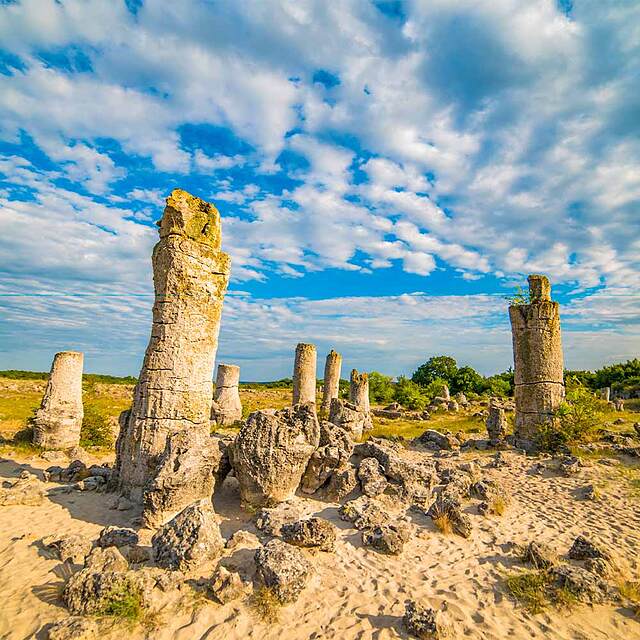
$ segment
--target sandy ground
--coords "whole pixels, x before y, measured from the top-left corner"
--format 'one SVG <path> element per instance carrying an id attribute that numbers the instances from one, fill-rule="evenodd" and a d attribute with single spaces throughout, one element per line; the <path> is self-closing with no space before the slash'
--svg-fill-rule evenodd
<path id="1" fill-rule="evenodd" d="M 632 617 L 631 612 L 613 605 L 589 607 L 583 604 L 570 613 L 552 610 L 532 616 L 512 602 L 506 594 L 503 577 L 519 565 L 513 553 L 513 543 L 544 542 L 565 556 L 575 536 L 581 533 L 612 547 L 633 576 L 639 576 L 640 524 L 640 499 L 631 496 L 614 468 L 593 462 L 576 477 L 567 478 L 547 473 L 544 477 L 529 472 L 533 462 L 515 454 L 507 454 L 508 468 L 482 470 L 485 476 L 502 480 L 512 490 L 514 501 L 503 517 L 477 515 L 477 501 L 470 501 L 467 510 L 473 518 L 474 532 L 469 539 L 437 533 L 427 516 L 409 512 L 415 532 L 400 557 L 386 557 L 362 546 L 359 533 L 337 517 L 337 505 L 305 499 L 307 510 L 333 521 L 340 533 L 335 553 L 307 552 L 316 573 L 296 604 L 282 608 L 280 622 L 268 624 L 259 621 L 245 600 L 222 606 L 201 596 L 188 586 L 168 592 L 158 603 L 160 627 L 152 632 L 105 627 L 100 638 L 152 638 L 162 640 L 205 640 L 242 638 L 294 640 L 310 638 L 370 639 L 407 638 L 402 623 L 405 599 L 416 599 L 433 608 L 443 608 L 454 627 L 454 638 L 499 639 L 555 638 L 565 640 L 640 639 L 640 622 Z M 55 573 L 62 564 L 45 553 L 37 541 L 50 534 L 81 533 L 96 538 L 101 528 L 110 524 L 129 526 L 136 513 L 110 510 L 113 495 L 76 492 L 49 496 L 40 507 L 18 506 L 0 508 L 0 639 L 46 638 L 46 625 L 69 615 L 59 599 L 61 580 Z M 214 498 L 225 538 L 241 528 L 257 533 L 249 515 L 240 510 L 237 482 L 230 477 Z M 23 468 L 37 473 L 50 464 L 38 458 L 20 464 L 5 457 L 0 462 L 1 479 L 15 478 Z M 226 552 L 223 564 L 251 574 L 253 549 L 241 548 Z M 579 488 L 595 480 L 604 487 L 602 499 L 593 503 L 579 499 Z M 201 566 L 189 578 L 209 577 L 213 566 Z M 142 542 L 148 544 L 152 531 L 141 532 Z"/>

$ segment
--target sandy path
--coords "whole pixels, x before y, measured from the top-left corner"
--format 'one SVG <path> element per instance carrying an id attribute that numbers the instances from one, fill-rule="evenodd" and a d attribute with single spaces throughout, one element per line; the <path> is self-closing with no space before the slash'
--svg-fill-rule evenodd
<path id="1" fill-rule="evenodd" d="M 304 638 L 381 639 L 407 637 L 401 625 L 405 599 L 417 599 L 436 608 L 444 607 L 457 632 L 454 637 L 491 640 L 512 637 L 517 639 L 554 638 L 561 640 L 640 639 L 640 624 L 629 612 L 612 606 L 580 607 L 571 613 L 552 610 L 533 617 L 514 605 L 504 592 L 504 574 L 517 565 L 512 553 L 512 544 L 540 540 L 564 555 L 577 534 L 584 533 L 612 546 L 636 577 L 640 572 L 637 556 L 640 545 L 640 501 L 628 497 L 613 468 L 593 463 L 577 477 L 541 476 L 527 473 L 533 462 L 509 453 L 510 467 L 483 471 L 509 485 L 516 499 L 503 517 L 478 517 L 474 500 L 468 508 L 475 528 L 470 540 L 439 534 L 425 515 L 410 513 L 415 533 L 400 557 L 387 557 L 362 547 L 359 533 L 338 518 L 336 506 L 307 499 L 308 509 L 332 521 L 340 529 L 336 554 L 308 553 L 316 570 L 312 581 L 296 603 L 282 609 L 281 622 L 269 625 L 257 621 L 244 601 L 225 605 L 193 598 L 189 589 L 171 592 L 161 603 L 163 626 L 146 637 L 163 640 L 233 639 L 240 638 L 299 640 Z M 61 564 L 45 555 L 35 543 L 42 537 L 54 533 L 83 533 L 95 538 L 105 524 L 129 525 L 136 513 L 109 510 L 111 495 L 76 492 L 54 496 L 39 507 L 4 507 L 0 512 L 0 639 L 43 638 L 42 626 L 68 615 L 56 599 L 60 581 L 51 571 Z M 215 501 L 224 537 L 241 528 L 256 532 L 248 515 L 239 510 L 236 480 L 229 479 Z M 253 551 L 247 548 L 228 552 L 224 563 L 251 573 Z M 607 484 L 600 502 L 577 500 L 576 490 L 594 480 Z M 14 461 L 0 461 L 0 476 L 15 477 L 21 468 Z M 121 628 L 100 634 L 105 639 L 124 637 Z M 211 575 L 212 566 L 201 566 L 194 577 Z M 131 640 L 145 637 L 144 631 L 125 632 Z M 39 460 L 28 463 L 32 469 L 48 466 Z M 143 533 L 143 542 L 148 542 L 152 532 Z"/>

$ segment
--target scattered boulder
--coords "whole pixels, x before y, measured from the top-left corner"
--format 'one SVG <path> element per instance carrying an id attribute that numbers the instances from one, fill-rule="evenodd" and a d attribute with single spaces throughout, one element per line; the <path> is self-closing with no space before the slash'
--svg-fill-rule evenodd
<path id="1" fill-rule="evenodd" d="M 63 620 L 53 624 L 48 630 L 47 640 L 95 640 L 98 636 L 98 629 L 96 621 L 90 618 L 79 616 L 72 616 Z"/>
<path id="2" fill-rule="evenodd" d="M 251 414 L 240 430 L 234 442 L 229 448 L 231 462 L 240 485 L 241 498 L 243 502 L 257 507 L 285 501 L 293 497 L 312 454 L 319 446 L 320 430 L 313 402 L 275 411 L 257 411 Z"/>
<path id="3" fill-rule="evenodd" d="M 42 504 L 45 496 L 45 490 L 36 476 L 26 471 L 22 471 L 19 478 L 9 484 L 9 486 L 0 488 L 0 506 L 14 506 L 18 505 L 29 506 L 37 506 Z"/>
<path id="4" fill-rule="evenodd" d="M 76 482 L 88 478 L 91 474 L 86 464 L 81 459 L 74 459 L 68 466 L 60 472 L 60 481 L 65 482 Z"/>
<path id="5" fill-rule="evenodd" d="M 106 547 L 108 548 L 94 547 L 85 559 L 85 568 L 90 569 L 95 572 L 121 572 L 126 571 L 129 567 L 128 562 L 119 549 L 115 547 Z"/>
<path id="6" fill-rule="evenodd" d="M 387 486 L 388 482 L 382 471 L 382 467 L 376 458 L 371 457 L 363 459 L 360 464 L 358 470 L 358 478 L 363 492 L 366 496 L 373 497 L 382 494 Z"/>
<path id="7" fill-rule="evenodd" d="M 41 540 L 44 547 L 55 552 L 58 558 L 63 562 L 69 561 L 75 564 L 83 565 L 85 561 L 85 557 L 89 554 L 92 548 L 92 542 L 87 537 L 76 534 L 61 536 L 49 536 Z"/>
<path id="8" fill-rule="evenodd" d="M 120 547 L 137 545 L 139 541 L 139 536 L 133 529 L 127 528 L 122 528 L 114 526 L 105 527 L 100 533 L 97 543 L 99 547 Z"/>
<path id="9" fill-rule="evenodd" d="M 365 546 L 370 547 L 381 553 L 391 555 L 399 555 L 403 550 L 404 545 L 408 540 L 410 536 L 410 527 L 405 523 L 400 522 L 396 523 L 385 523 L 376 525 L 362 530 L 362 541 Z"/>
<path id="10" fill-rule="evenodd" d="M 414 601 L 407 601 L 405 605 L 405 613 L 403 619 L 403 624 L 409 634 L 421 640 L 435 640 L 446 637 L 447 631 L 445 624 L 442 622 L 440 614 L 433 609 L 422 606 Z"/>
<path id="11" fill-rule="evenodd" d="M 537 569 L 548 569 L 557 564 L 557 561 L 555 555 L 548 547 L 532 540 L 523 550 L 521 558 L 523 562 L 531 564 Z"/>
<path id="12" fill-rule="evenodd" d="M 214 573 L 209 584 L 209 588 L 216 600 L 223 605 L 240 598 L 248 592 L 249 585 L 243 581 L 239 573 L 230 571 L 223 566 L 219 564 Z"/>
<path id="13" fill-rule="evenodd" d="M 579 473 L 583 465 L 580 459 L 576 456 L 565 456 L 560 459 L 558 468 L 561 473 L 566 476 L 569 477 Z"/>
<path id="14" fill-rule="evenodd" d="M 255 523 L 257 528 L 268 535 L 276 536 L 280 536 L 282 527 L 286 524 L 290 524 L 299 520 L 305 515 L 303 507 L 297 502 L 292 501 L 288 502 L 283 502 L 272 508 L 263 508 L 258 511 L 255 518 Z"/>
<path id="15" fill-rule="evenodd" d="M 238 530 L 227 540 L 226 547 L 227 549 L 231 550 L 239 548 L 258 548 L 261 544 L 257 536 L 249 531 L 243 530 Z"/>
<path id="16" fill-rule="evenodd" d="M 585 560 L 589 558 L 601 558 L 608 559 L 610 558 L 610 554 L 589 540 L 585 537 L 580 535 L 574 541 L 569 551 L 569 558 L 576 560 Z"/>
<path id="17" fill-rule="evenodd" d="M 277 598 L 283 603 L 295 602 L 309 580 L 312 568 L 302 552 L 297 548 L 278 539 L 273 539 L 255 553 L 255 560 L 259 579 L 268 587 L 272 589 Z"/>
<path id="18" fill-rule="evenodd" d="M 358 481 L 356 477 L 356 470 L 352 464 L 348 463 L 345 467 L 337 470 L 333 473 L 325 490 L 325 497 L 329 500 L 336 502 L 340 502 L 355 490 L 358 485 Z"/>
<path id="19" fill-rule="evenodd" d="M 391 520 L 391 516 L 376 502 L 366 496 L 360 496 L 360 497 L 350 501 L 341 506 L 338 512 L 341 519 L 352 523 L 356 529 L 361 530 L 369 529 L 387 523 Z"/>
<path id="20" fill-rule="evenodd" d="M 345 468 L 353 451 L 354 445 L 348 432 L 340 427 L 323 420 L 320 424 L 320 432 L 319 447 L 313 452 L 303 475 L 300 487 L 304 493 L 311 494 L 324 487 L 328 484 L 333 474 Z"/>
<path id="21" fill-rule="evenodd" d="M 591 604 L 596 604 L 604 602 L 608 594 L 608 588 L 606 582 L 599 576 L 581 567 L 565 564 L 561 564 L 551 569 L 552 574 L 556 581 L 558 586 L 567 588 L 579 601 Z"/>
<path id="22" fill-rule="evenodd" d="M 282 525 L 281 532 L 282 539 L 290 544 L 301 547 L 311 547 L 318 548 L 322 551 L 332 551 L 335 549 L 336 535 L 336 529 L 330 522 L 324 519 L 316 517 L 313 517 Z"/>
<path id="23" fill-rule="evenodd" d="M 345 430 L 355 440 L 360 440 L 364 432 L 370 430 L 373 426 L 370 413 L 351 402 L 337 398 L 332 398 L 329 413 L 329 421 Z"/>
<path id="24" fill-rule="evenodd" d="M 419 436 L 413 440 L 413 444 L 433 450 L 444 450 L 451 451 L 460 447 L 459 441 L 450 433 L 446 433 L 444 434 L 435 430 L 429 429 L 426 430 Z"/>
<path id="25" fill-rule="evenodd" d="M 224 547 L 224 542 L 215 518 L 215 513 L 209 500 L 201 500 L 187 507 L 160 529 L 152 538 L 153 556 L 157 565 L 167 569 L 185 571 L 204 561 L 214 559 L 220 556 Z"/>

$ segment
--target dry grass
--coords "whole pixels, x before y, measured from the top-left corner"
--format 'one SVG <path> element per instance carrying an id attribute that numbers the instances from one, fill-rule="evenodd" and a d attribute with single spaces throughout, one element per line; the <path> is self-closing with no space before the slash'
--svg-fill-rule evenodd
<path id="1" fill-rule="evenodd" d="M 445 511 L 436 514 L 432 519 L 434 525 L 442 534 L 448 535 L 453 533 L 453 524 L 450 515 Z"/>
<path id="2" fill-rule="evenodd" d="M 617 585 L 621 596 L 629 602 L 636 618 L 640 619 L 640 581 L 636 580 L 630 580 L 624 579 Z"/>
<path id="3" fill-rule="evenodd" d="M 508 506 L 508 501 L 506 497 L 502 495 L 496 495 L 490 498 L 489 505 L 489 512 L 499 516 L 502 516 L 505 512 Z"/>
<path id="4" fill-rule="evenodd" d="M 265 586 L 260 586 L 249 598 L 248 603 L 252 611 L 259 620 L 266 623 L 271 624 L 279 622 L 282 604 L 272 589 Z"/>

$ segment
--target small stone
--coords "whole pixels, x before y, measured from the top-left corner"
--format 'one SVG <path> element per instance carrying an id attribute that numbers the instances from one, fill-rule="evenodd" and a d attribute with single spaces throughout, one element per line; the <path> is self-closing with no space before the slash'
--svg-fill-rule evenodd
<path id="1" fill-rule="evenodd" d="M 539 543 L 532 541 L 524 548 L 522 556 L 522 561 L 531 564 L 537 569 L 548 569 L 556 564 L 555 556 L 549 548 Z"/>
<path id="2" fill-rule="evenodd" d="M 405 605 L 405 613 L 403 619 L 403 623 L 409 634 L 421 640 L 437 640 L 446 636 L 447 632 L 445 626 L 440 619 L 440 613 L 430 608 L 424 607 L 413 601 L 407 601 Z"/>
<path id="3" fill-rule="evenodd" d="M 360 496 L 360 497 L 350 501 L 341 506 L 338 512 L 341 519 L 352 523 L 356 529 L 361 530 L 368 529 L 389 522 L 392 517 L 376 502 L 366 496 Z"/>
<path id="4" fill-rule="evenodd" d="M 121 528 L 114 526 L 105 527 L 100 533 L 97 543 L 99 547 L 108 547 L 112 546 L 119 547 L 137 545 L 139 541 L 139 536 L 133 529 L 127 528 Z"/>
<path id="5" fill-rule="evenodd" d="M 85 560 L 85 567 L 95 572 L 122 572 L 128 570 L 128 562 L 122 553 L 115 547 L 102 548 L 100 547 L 94 547 Z"/>
<path id="6" fill-rule="evenodd" d="M 40 506 L 44 500 L 45 492 L 41 482 L 33 474 L 29 474 L 25 477 L 21 477 L 12 482 L 6 487 L 0 488 L 0 506 L 14 506 L 18 505 L 29 506 Z"/>
<path id="7" fill-rule="evenodd" d="M 165 525 L 153 536 L 152 541 L 154 560 L 158 566 L 174 570 L 186 571 L 203 562 L 214 559 L 220 556 L 224 547 L 224 543 L 210 500 L 204 499 L 187 507 Z"/>
<path id="8" fill-rule="evenodd" d="M 92 542 L 84 536 L 76 534 L 72 534 L 61 537 L 57 536 L 50 536 L 42 540 L 42 544 L 47 548 L 55 551 L 59 559 L 63 562 L 70 561 L 75 564 L 84 564 L 85 558 L 90 552 L 92 548 Z"/>
<path id="9" fill-rule="evenodd" d="M 372 548 L 381 553 L 391 555 L 399 555 L 403 550 L 404 545 L 408 540 L 410 536 L 410 529 L 405 523 L 386 523 L 367 528 L 362 531 L 362 541 L 364 545 Z"/>
<path id="10" fill-rule="evenodd" d="M 332 551 L 335 549 L 336 535 L 336 529 L 329 521 L 316 517 L 310 518 L 283 525 L 281 529 L 281 533 L 282 539 L 290 544 L 301 547 L 314 547 L 318 548 L 322 551 Z"/>
<path id="11" fill-rule="evenodd" d="M 433 450 L 451 450 L 458 449 L 460 445 L 459 441 L 450 433 L 443 434 L 438 431 L 429 429 L 413 440 L 413 444 L 420 445 Z"/>
<path id="12" fill-rule="evenodd" d="M 79 616 L 73 616 L 53 624 L 48 630 L 48 640 L 95 640 L 97 637 L 98 630 L 96 621 L 90 618 Z"/>
<path id="13" fill-rule="evenodd" d="M 278 599 L 284 603 L 293 602 L 297 599 L 309 580 L 312 567 L 300 550 L 278 539 L 273 539 L 255 553 L 255 559 L 258 576 L 265 586 L 271 588 Z"/>
<path id="14" fill-rule="evenodd" d="M 604 602 L 608 591 L 607 586 L 600 576 L 585 569 L 580 567 L 565 564 L 554 567 L 551 571 L 559 586 L 567 588 L 570 592 L 582 602 L 591 604 L 595 604 Z"/>
<path id="15" fill-rule="evenodd" d="M 151 550 L 147 547 L 142 546 L 138 544 L 121 547 L 121 551 L 128 562 L 135 565 L 147 562 L 151 559 Z"/>
<path id="16" fill-rule="evenodd" d="M 227 549 L 231 550 L 239 548 L 258 548 L 261 544 L 256 535 L 246 530 L 238 530 L 227 540 L 226 547 Z"/>
<path id="17" fill-rule="evenodd" d="M 574 541 L 569 551 L 569 558 L 576 560 L 585 560 L 589 558 L 603 558 L 607 559 L 610 557 L 608 553 L 583 536 L 578 536 Z"/>
<path id="18" fill-rule="evenodd" d="M 377 496 L 383 493 L 387 486 L 388 482 L 382 471 L 381 465 L 376 458 L 369 457 L 362 460 L 358 469 L 358 478 L 363 492 L 366 496 L 373 497 Z"/>
<path id="19" fill-rule="evenodd" d="M 212 576 L 209 587 L 216 600 L 222 604 L 226 604 L 239 598 L 246 594 L 248 586 L 237 572 L 231 572 L 220 564 Z"/>

